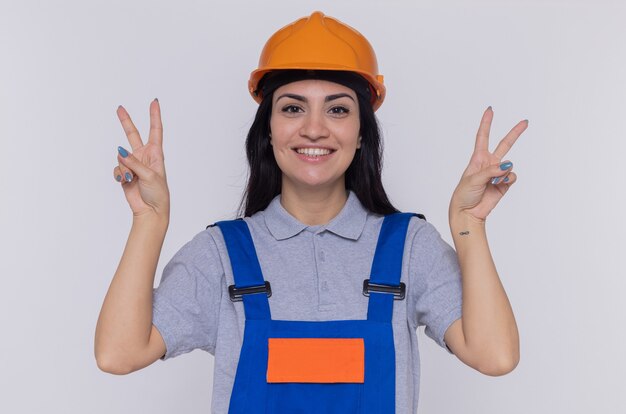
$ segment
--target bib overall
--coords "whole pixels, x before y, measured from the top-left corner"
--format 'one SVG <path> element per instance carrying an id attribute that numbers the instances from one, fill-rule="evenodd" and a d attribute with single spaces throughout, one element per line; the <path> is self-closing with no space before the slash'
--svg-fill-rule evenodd
<path id="1" fill-rule="evenodd" d="M 245 221 L 241 219 L 217 222 L 225 240 L 233 272 L 235 284 L 228 287 L 231 301 L 243 301 L 245 316 L 244 337 L 230 401 L 229 414 L 284 413 L 334 413 L 389 414 L 395 412 L 395 356 L 392 326 L 393 301 L 404 299 L 406 287 L 400 281 L 405 238 L 409 221 L 413 214 L 425 220 L 424 215 L 411 213 L 397 213 L 385 216 L 379 235 L 369 278 L 364 280 L 363 293 L 369 297 L 367 320 L 304 321 L 272 320 L 268 299 L 271 294 L 271 285 L 263 277 L 250 232 Z"/>

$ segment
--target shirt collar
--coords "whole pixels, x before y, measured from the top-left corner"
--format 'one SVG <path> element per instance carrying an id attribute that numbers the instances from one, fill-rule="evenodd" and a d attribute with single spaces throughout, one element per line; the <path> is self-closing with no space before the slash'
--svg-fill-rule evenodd
<path id="1" fill-rule="evenodd" d="M 363 206 L 356 195 L 353 191 L 349 191 L 348 199 L 338 215 L 333 218 L 329 223 L 321 227 L 320 231 L 327 230 L 332 232 L 342 237 L 354 240 L 358 239 L 364 228 L 368 212 Z M 270 203 L 264 211 L 265 222 L 271 234 L 278 240 L 286 239 L 294 236 L 309 226 L 299 221 L 288 212 L 284 208 L 280 202 L 280 193 Z"/>

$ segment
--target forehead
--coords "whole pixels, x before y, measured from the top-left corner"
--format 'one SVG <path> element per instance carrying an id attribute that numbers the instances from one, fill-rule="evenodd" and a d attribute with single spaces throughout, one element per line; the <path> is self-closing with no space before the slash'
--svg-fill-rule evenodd
<path id="1" fill-rule="evenodd" d="M 340 93 L 346 93 L 353 97 L 356 101 L 356 94 L 352 89 L 341 84 L 330 81 L 317 79 L 306 79 L 288 83 L 277 88 L 274 94 L 274 99 L 285 93 L 289 93 L 313 97 L 317 96 L 324 97 L 328 95 Z"/>

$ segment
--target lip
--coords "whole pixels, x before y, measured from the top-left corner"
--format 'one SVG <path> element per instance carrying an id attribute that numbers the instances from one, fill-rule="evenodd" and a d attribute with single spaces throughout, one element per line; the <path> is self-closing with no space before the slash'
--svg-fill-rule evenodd
<path id="1" fill-rule="evenodd" d="M 317 163 L 325 161 L 332 157 L 336 150 L 332 148 L 319 146 L 299 146 L 297 147 L 293 147 L 292 149 L 295 154 L 297 158 L 303 161 L 313 163 Z M 305 154 L 298 153 L 297 150 L 301 148 L 312 148 L 327 149 L 331 151 L 329 154 L 317 156 L 308 156 Z"/>
<path id="2" fill-rule="evenodd" d="M 335 149 L 330 147 L 320 146 L 308 145 L 305 145 L 301 146 L 295 146 L 290 148 L 295 151 L 298 149 L 325 149 L 329 150 L 333 152 L 337 150 Z"/>

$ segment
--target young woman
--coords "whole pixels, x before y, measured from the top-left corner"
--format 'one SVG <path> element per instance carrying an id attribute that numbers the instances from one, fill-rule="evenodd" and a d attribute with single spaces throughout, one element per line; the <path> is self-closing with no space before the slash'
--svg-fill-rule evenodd
<path id="1" fill-rule="evenodd" d="M 95 352 L 98 365 L 105 372 L 125 374 L 200 347 L 215 356 L 213 413 L 295 412 L 416 413 L 419 391 L 419 358 L 416 329 L 424 324 L 426 334 L 464 363 L 489 376 L 509 373 L 519 361 L 519 340 L 514 316 L 490 255 L 485 230 L 485 219 L 516 179 L 511 162 L 501 160 L 528 125 L 522 120 L 503 138 L 492 154 L 487 146 L 493 112 L 489 107 L 482 116 L 473 154 L 450 201 L 449 220 L 456 252 L 421 214 L 401 213 L 390 203 L 381 181 L 381 141 L 374 112 L 384 101 L 385 89 L 371 45 L 358 31 L 318 11 L 277 31 L 265 45 L 257 70 L 252 72 L 248 90 L 260 105 L 245 144 L 251 173 L 241 206 L 242 218 L 208 226 L 180 249 L 165 267 L 159 288 L 153 290 L 154 274 L 169 221 L 169 196 L 163 159 L 160 108 L 156 99 L 150 104 L 151 126 L 147 144 L 143 143 L 127 112 L 120 106 L 117 111 L 133 152 L 120 148 L 115 173 L 133 213 L 133 224 L 126 248 L 103 304 L 96 330 Z"/>

